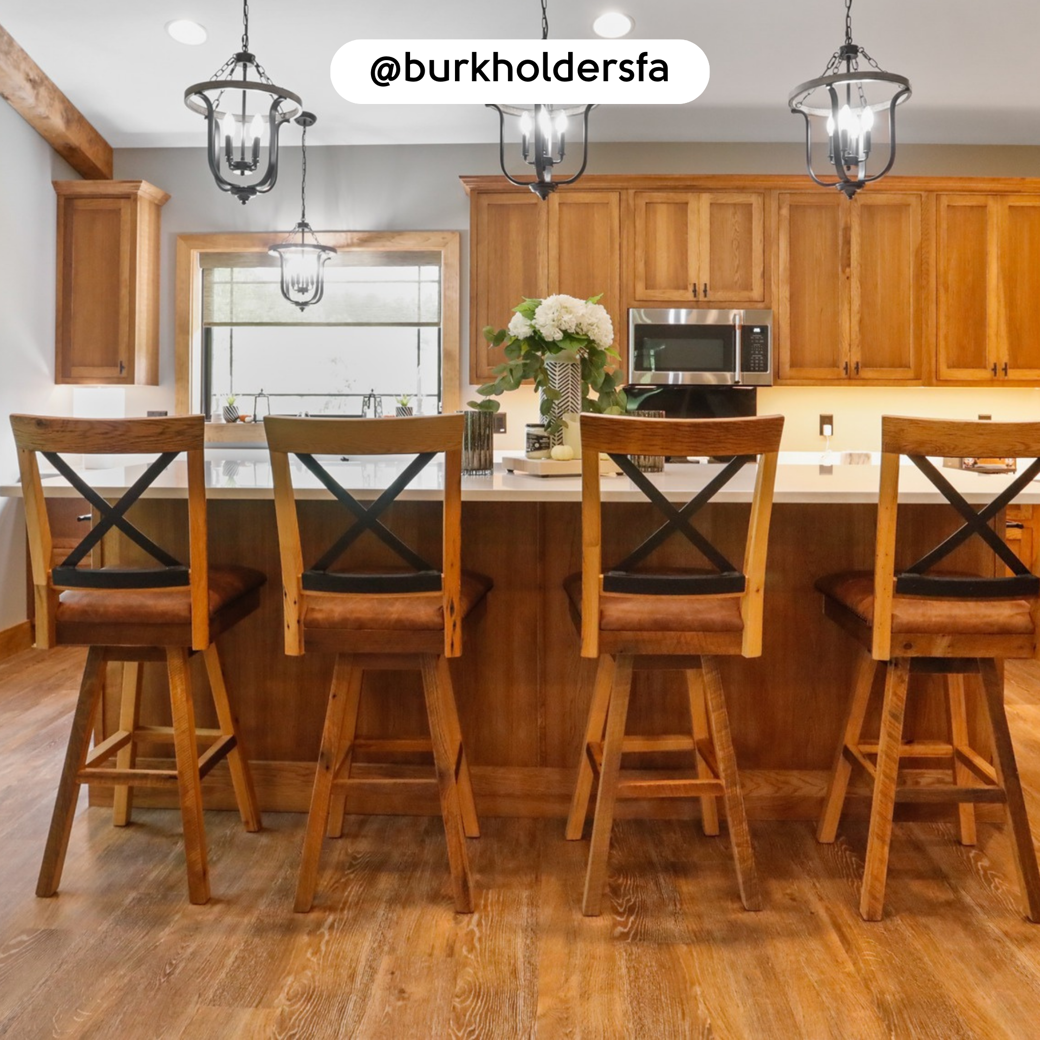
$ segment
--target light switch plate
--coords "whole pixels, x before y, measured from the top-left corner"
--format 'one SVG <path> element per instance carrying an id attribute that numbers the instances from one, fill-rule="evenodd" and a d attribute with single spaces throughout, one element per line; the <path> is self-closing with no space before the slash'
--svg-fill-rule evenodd
<path id="1" fill-rule="evenodd" d="M 507 432 L 507 417 L 505 412 L 494 413 L 493 420 L 493 433 L 499 433 L 503 434 Z"/>

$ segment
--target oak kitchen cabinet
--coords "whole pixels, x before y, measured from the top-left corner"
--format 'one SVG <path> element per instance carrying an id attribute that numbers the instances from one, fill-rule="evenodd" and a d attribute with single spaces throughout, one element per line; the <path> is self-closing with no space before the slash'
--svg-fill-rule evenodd
<path id="1" fill-rule="evenodd" d="M 778 195 L 778 272 L 776 333 L 777 376 L 781 382 L 921 382 L 929 370 L 925 363 L 930 320 L 928 263 L 926 259 L 923 196 L 918 193 L 859 194 L 852 202 L 837 193 L 795 192 Z"/>
<path id="2" fill-rule="evenodd" d="M 56 383 L 80 384 L 158 384 L 159 269 L 161 209 L 169 195 L 145 181 L 83 181 L 54 181 L 58 200 L 57 243 Z"/>
<path id="3" fill-rule="evenodd" d="M 671 302 L 689 306 L 738 303 L 765 303 L 764 192 L 712 192 L 632 191 L 632 219 L 634 234 L 632 299 L 639 303 Z"/>
<path id="4" fill-rule="evenodd" d="M 583 298 L 600 294 L 614 324 L 616 346 L 622 357 L 627 336 L 621 297 L 620 191 L 572 191 L 554 194 L 544 203 L 530 192 L 476 194 L 471 212 L 471 252 L 470 379 L 477 384 L 493 379 L 493 367 L 504 360 L 501 348 L 492 348 L 484 339 L 482 328 L 490 325 L 497 329 L 506 326 L 521 298 L 561 293 Z"/>
<path id="5" fill-rule="evenodd" d="M 1040 343 L 1036 334 L 1040 324 L 1040 198 L 1027 195 L 939 194 L 937 201 L 937 380 L 943 383 L 1040 382 Z"/>

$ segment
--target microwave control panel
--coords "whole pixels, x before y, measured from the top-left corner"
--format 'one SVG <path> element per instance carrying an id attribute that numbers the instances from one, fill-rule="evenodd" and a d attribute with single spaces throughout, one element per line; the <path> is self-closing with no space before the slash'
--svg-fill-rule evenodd
<path id="1" fill-rule="evenodd" d="M 745 326 L 743 330 L 741 348 L 742 352 L 741 367 L 745 372 L 754 373 L 764 373 L 770 371 L 769 346 L 769 331 L 767 327 L 761 326 Z"/>

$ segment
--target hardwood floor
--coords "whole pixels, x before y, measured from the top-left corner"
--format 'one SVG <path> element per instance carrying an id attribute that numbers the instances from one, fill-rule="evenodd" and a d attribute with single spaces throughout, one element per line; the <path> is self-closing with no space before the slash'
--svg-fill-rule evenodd
<path id="1" fill-rule="evenodd" d="M 694 822 L 619 821 L 615 828 L 603 917 L 583 918 L 581 896 L 588 842 L 566 843 L 563 820 L 484 819 L 480 841 L 470 842 L 477 912 L 454 915 L 442 829 L 438 818 L 348 817 L 344 838 L 325 845 L 317 903 L 309 916 L 291 912 L 305 817 L 268 812 L 262 833 L 246 834 L 234 812 L 207 812 L 214 900 L 201 908 L 187 903 L 179 819 L 173 810 L 139 810 L 130 829 L 113 829 L 109 811 L 80 804 L 60 895 L 45 901 L 32 895 L 83 655 L 75 651 L 29 652 L 0 664 L 0 1036 L 18 1038 L 430 1037 L 867 1038 L 1036 1037 L 1040 988 L 1040 930 L 1017 912 L 1009 842 L 1003 826 L 982 823 L 974 850 L 956 843 L 953 810 L 947 823 L 897 825 L 893 842 L 885 921 L 866 925 L 857 912 L 867 822 L 844 823 L 834 846 L 817 845 L 811 823 L 751 823 L 766 909 L 753 915 L 740 907 L 726 836 L 705 839 Z M 1009 713 L 1034 822 L 1040 828 L 1040 666 L 1010 666 L 1007 685 Z"/>

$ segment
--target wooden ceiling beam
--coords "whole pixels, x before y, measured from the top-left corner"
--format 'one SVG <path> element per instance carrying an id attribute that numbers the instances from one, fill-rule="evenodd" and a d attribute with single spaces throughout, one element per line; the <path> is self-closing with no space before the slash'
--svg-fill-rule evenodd
<path id="1" fill-rule="evenodd" d="M 94 180 L 110 180 L 113 175 L 113 149 L 107 142 L 1 25 L 0 28 L 0 95 L 83 177 Z"/>

